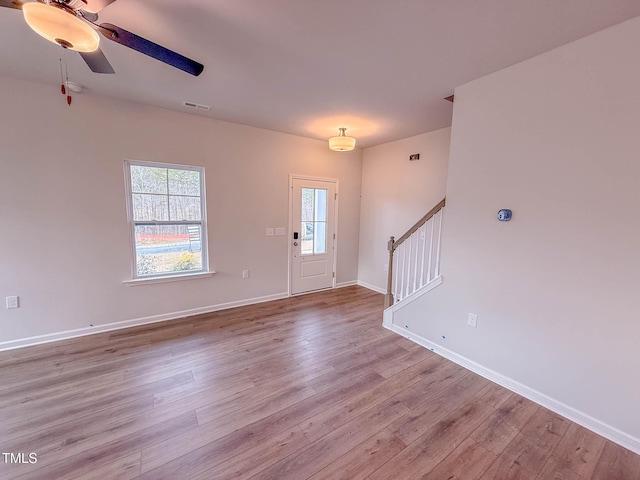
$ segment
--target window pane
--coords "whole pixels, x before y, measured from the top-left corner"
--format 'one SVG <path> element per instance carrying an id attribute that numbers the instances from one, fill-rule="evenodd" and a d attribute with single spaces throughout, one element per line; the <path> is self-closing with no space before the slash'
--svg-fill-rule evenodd
<path id="1" fill-rule="evenodd" d="M 168 197 L 164 195 L 140 194 L 132 194 L 133 208 L 133 217 L 134 221 L 164 221 L 169 220 Z"/>
<path id="2" fill-rule="evenodd" d="M 302 225 L 301 251 L 301 255 L 308 255 L 313 254 L 313 244 L 314 230 L 314 226 L 313 222 L 303 222 Z"/>
<path id="3" fill-rule="evenodd" d="M 179 195 L 200 196 L 200 171 L 168 169 L 168 186 L 170 195 Z"/>
<path id="4" fill-rule="evenodd" d="M 319 221 L 326 221 L 327 209 L 327 189 L 316 189 L 315 192 L 316 196 L 315 201 L 315 216 L 314 220 Z"/>
<path id="5" fill-rule="evenodd" d="M 201 240 L 202 226 L 200 225 L 187 225 L 186 227 L 187 229 L 189 245 L 189 252 L 196 252 L 202 250 L 202 244 Z"/>
<path id="6" fill-rule="evenodd" d="M 135 226 L 136 267 L 138 276 L 152 275 L 162 273 L 178 273 L 186 271 L 195 271 L 202 270 L 202 259 L 200 239 L 200 226 L 190 235 L 189 230 L 193 226 L 179 225 L 164 225 L 162 226 Z"/>
<path id="7" fill-rule="evenodd" d="M 131 165 L 130 169 L 131 177 L 131 185 L 133 193 L 144 193 L 167 194 L 167 168 L 150 167 L 135 165 Z"/>
<path id="8" fill-rule="evenodd" d="M 301 214 L 301 218 L 303 222 L 308 221 L 314 221 L 314 193 L 315 189 L 307 188 L 303 188 L 301 193 L 302 197 Z"/>
<path id="9" fill-rule="evenodd" d="M 321 254 L 326 253 L 326 222 L 317 222 L 315 225 L 314 250 L 314 254 Z"/>
<path id="10" fill-rule="evenodd" d="M 195 220 L 201 220 L 201 212 L 200 197 L 195 197 L 169 196 L 170 218 L 171 221 Z"/>

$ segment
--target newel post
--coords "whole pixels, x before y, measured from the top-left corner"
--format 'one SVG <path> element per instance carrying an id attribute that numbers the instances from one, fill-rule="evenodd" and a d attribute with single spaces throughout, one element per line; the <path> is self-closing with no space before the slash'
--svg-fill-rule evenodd
<path id="1" fill-rule="evenodd" d="M 385 296 L 385 303 L 384 305 L 385 309 L 393 305 L 394 301 L 392 291 L 393 265 L 394 246 L 395 242 L 394 236 L 391 236 L 388 245 L 389 256 L 388 271 L 387 292 Z"/>

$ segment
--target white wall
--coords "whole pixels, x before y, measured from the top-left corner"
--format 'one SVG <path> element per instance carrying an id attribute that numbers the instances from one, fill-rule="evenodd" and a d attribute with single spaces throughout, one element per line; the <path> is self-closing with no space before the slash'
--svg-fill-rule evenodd
<path id="1" fill-rule="evenodd" d="M 395 321 L 413 333 L 519 383 L 552 405 L 640 453 L 640 381 L 640 294 L 640 62 L 640 17 L 456 88 L 441 265 L 445 282 L 400 313 Z M 512 208 L 514 217 L 510 224 L 496 221 L 499 208 Z M 479 314 L 477 329 L 466 326 L 467 312 Z"/>
<path id="2" fill-rule="evenodd" d="M 450 136 L 450 127 L 365 149 L 363 155 L 362 190 L 358 279 L 360 283 L 386 292 L 387 278 L 384 268 L 388 261 L 387 243 L 390 236 L 399 237 L 443 198 L 445 193 Z M 420 161 L 409 161 L 409 154 L 420 153 Z"/>
<path id="3" fill-rule="evenodd" d="M 85 94 L 75 96 L 71 109 L 54 87 L 0 78 L 0 287 L 0 342 L 165 314 L 287 292 L 288 237 L 265 237 L 265 227 L 286 227 L 288 222 L 288 174 L 295 173 L 340 179 L 338 260 L 337 283 L 356 281 L 362 150 L 346 153 L 331 152 L 323 142 Z M 211 268 L 218 272 L 210 278 L 132 287 L 122 284 L 131 277 L 130 238 L 126 220 L 123 159 L 203 165 L 206 171 Z M 20 295 L 21 309 L 5 310 L 3 298 L 8 295 Z M 251 270 L 250 279 L 241 279 L 241 270 Z"/>

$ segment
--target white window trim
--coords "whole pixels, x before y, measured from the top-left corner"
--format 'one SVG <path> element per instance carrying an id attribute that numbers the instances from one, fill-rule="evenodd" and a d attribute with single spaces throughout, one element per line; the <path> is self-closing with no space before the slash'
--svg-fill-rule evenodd
<path id="1" fill-rule="evenodd" d="M 216 272 L 214 271 L 202 272 L 200 271 L 196 273 L 189 273 L 173 275 L 167 275 L 160 277 L 144 277 L 123 281 L 124 284 L 131 287 L 145 285 L 149 284 L 164 283 L 186 280 L 191 280 L 201 278 L 205 278 L 213 276 Z"/>
<path id="2" fill-rule="evenodd" d="M 211 277 L 215 272 L 209 269 L 208 241 L 205 181 L 205 167 L 178 164 L 133 160 L 126 159 L 124 163 L 127 220 L 129 227 L 130 239 L 131 278 L 122 282 L 129 286 L 170 282 L 189 279 Z M 149 167 L 199 171 L 200 175 L 200 190 L 201 212 L 201 235 L 202 269 L 183 272 L 170 272 L 152 275 L 139 276 L 137 272 L 135 238 L 135 223 L 133 219 L 133 197 L 131 187 L 131 180 L 130 169 L 132 165 Z M 160 222 L 136 222 L 151 224 L 178 224 L 182 222 L 158 221 Z M 189 224 L 195 222 L 183 222 Z"/>

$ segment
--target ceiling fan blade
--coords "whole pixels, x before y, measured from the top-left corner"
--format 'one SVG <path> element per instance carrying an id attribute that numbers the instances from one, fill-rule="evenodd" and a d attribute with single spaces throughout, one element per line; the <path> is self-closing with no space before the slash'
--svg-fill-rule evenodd
<path id="1" fill-rule="evenodd" d="M 93 13 L 98 13 L 107 6 L 116 1 L 117 0 L 83 0 L 86 5 L 81 7 L 82 10 Z"/>
<path id="2" fill-rule="evenodd" d="M 0 0 L 0 7 L 12 8 L 17 9 L 22 9 L 23 2 L 19 1 L 5 0 Z"/>
<path id="3" fill-rule="evenodd" d="M 98 49 L 92 52 L 78 52 L 83 59 L 89 67 L 94 73 L 111 74 L 116 73 L 108 60 L 102 51 L 98 47 Z"/>
<path id="4" fill-rule="evenodd" d="M 157 44 L 112 24 L 105 23 L 99 25 L 100 31 L 108 39 L 133 49 L 174 67 L 196 76 L 202 73 L 204 66 L 197 62 Z M 103 28 L 115 33 L 115 35 L 104 31 Z"/>

